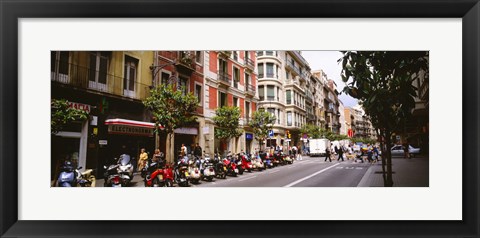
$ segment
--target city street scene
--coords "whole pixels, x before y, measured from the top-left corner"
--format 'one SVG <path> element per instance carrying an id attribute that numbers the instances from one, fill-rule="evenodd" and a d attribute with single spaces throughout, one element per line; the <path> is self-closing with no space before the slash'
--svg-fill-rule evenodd
<path id="1" fill-rule="evenodd" d="M 174 187 L 202 188 L 214 187 L 429 187 L 429 51 L 223 51 L 51 51 L 51 187 Z"/>

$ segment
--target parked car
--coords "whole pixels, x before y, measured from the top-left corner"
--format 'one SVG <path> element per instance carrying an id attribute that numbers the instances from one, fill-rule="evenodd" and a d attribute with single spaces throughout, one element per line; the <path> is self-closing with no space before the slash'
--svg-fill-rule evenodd
<path id="1" fill-rule="evenodd" d="M 402 145 L 396 145 L 391 148 L 391 152 L 392 156 L 403 156 L 404 154 L 404 146 Z M 409 152 L 413 158 L 415 155 L 420 153 L 420 148 L 414 148 L 413 146 L 409 145 Z"/>

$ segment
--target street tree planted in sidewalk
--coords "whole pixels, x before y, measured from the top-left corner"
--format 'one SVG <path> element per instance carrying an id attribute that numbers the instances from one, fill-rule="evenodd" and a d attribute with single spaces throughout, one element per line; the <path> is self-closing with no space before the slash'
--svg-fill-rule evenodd
<path id="1" fill-rule="evenodd" d="M 224 143 L 229 143 L 232 138 L 237 138 L 243 134 L 243 130 L 239 128 L 240 112 L 240 107 L 233 107 L 223 106 L 225 107 L 217 108 L 215 112 L 217 114 L 212 118 L 216 125 L 214 133 L 215 137 L 219 139 Z"/>
<path id="2" fill-rule="evenodd" d="M 56 134 L 60 131 L 67 125 L 73 122 L 78 121 L 85 121 L 88 117 L 88 112 L 84 111 L 85 110 L 78 109 L 71 107 L 68 101 L 64 99 L 51 99 L 51 133 L 52 135 Z"/>
<path id="3" fill-rule="evenodd" d="M 416 89 L 413 85 L 413 81 L 420 77 L 424 72 L 428 72 L 428 51 L 348 51 L 343 53 L 343 57 L 339 59 L 343 68 L 341 74 L 342 80 L 347 84 L 342 91 L 351 96 L 359 100 L 366 114 L 370 117 L 372 124 L 376 129 L 377 136 L 385 139 L 381 141 L 382 145 L 382 163 L 384 182 L 384 186 L 389 187 L 393 186 L 391 156 L 391 138 L 393 134 L 402 130 L 411 116 L 412 111 L 415 106 Z"/>
<path id="4" fill-rule="evenodd" d="M 272 114 L 268 112 L 263 109 L 258 109 L 260 110 L 255 111 L 252 116 L 252 120 L 249 122 L 249 126 L 252 127 L 255 135 L 255 138 L 259 141 L 260 145 L 260 150 L 262 150 L 262 144 L 264 140 L 268 137 L 268 132 L 273 129 L 273 125 L 276 121 L 276 117 Z"/>
<path id="5" fill-rule="evenodd" d="M 152 113 L 155 124 L 155 133 L 158 134 L 160 126 L 163 127 L 163 132 L 167 134 L 165 157 L 168 162 L 172 162 L 174 157 L 170 152 L 173 146 L 172 138 L 174 134 L 174 130 L 183 126 L 187 125 L 196 121 L 195 111 L 198 104 L 198 99 L 191 93 L 184 94 L 184 88 L 176 89 L 173 84 L 163 84 L 154 88 L 150 92 L 151 95 L 144 100 L 143 103 L 148 110 Z"/>

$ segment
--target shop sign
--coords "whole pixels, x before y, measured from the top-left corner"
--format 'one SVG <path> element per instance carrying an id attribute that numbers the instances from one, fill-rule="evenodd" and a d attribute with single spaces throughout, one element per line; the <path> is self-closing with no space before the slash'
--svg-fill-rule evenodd
<path id="1" fill-rule="evenodd" d="M 196 128 L 178 128 L 173 131 L 177 134 L 185 134 L 194 135 L 198 135 L 198 129 Z"/>
<path id="2" fill-rule="evenodd" d="M 148 136 L 153 136 L 153 128 L 139 127 L 124 125 L 109 125 L 108 128 L 108 133 L 111 134 L 124 134 L 129 135 Z"/>
<path id="3" fill-rule="evenodd" d="M 108 143 L 108 141 L 106 140 L 99 140 L 99 145 L 107 145 Z"/>
<path id="4" fill-rule="evenodd" d="M 70 108 L 72 108 L 85 111 L 85 112 L 90 113 L 91 109 L 90 105 L 74 102 L 71 102 L 69 101 L 68 103 Z"/>
<path id="5" fill-rule="evenodd" d="M 245 136 L 246 136 L 246 140 L 253 140 L 253 134 L 249 133 L 246 133 Z"/>

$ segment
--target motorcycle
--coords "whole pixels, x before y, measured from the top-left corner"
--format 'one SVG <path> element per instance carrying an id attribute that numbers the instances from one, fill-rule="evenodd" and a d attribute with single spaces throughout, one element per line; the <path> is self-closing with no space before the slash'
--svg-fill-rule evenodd
<path id="1" fill-rule="evenodd" d="M 253 165 L 251 159 L 247 155 L 243 153 L 242 155 L 241 153 L 240 159 L 241 157 L 241 162 L 243 167 L 246 170 L 251 173 L 253 169 Z"/>
<path id="2" fill-rule="evenodd" d="M 287 154 L 284 154 L 284 161 L 288 164 L 293 164 L 294 160 Z"/>
<path id="3" fill-rule="evenodd" d="M 78 168 L 77 173 L 79 174 L 78 183 L 81 187 L 95 187 L 96 185 L 96 179 L 94 175 L 93 174 L 92 175 L 93 171 L 92 169 L 88 169 L 83 172 L 78 171 L 83 167 L 79 167 L 81 168 Z"/>
<path id="4" fill-rule="evenodd" d="M 78 171 L 78 169 L 74 169 L 73 165 L 71 161 L 65 161 L 63 165 L 61 166 L 57 184 L 58 187 L 76 187 L 78 182 L 78 179 L 77 181 L 79 175 L 77 171 Z"/>
<path id="5" fill-rule="evenodd" d="M 270 154 L 264 153 L 260 153 L 260 157 L 265 166 L 265 168 L 273 168 L 274 166 L 273 162 L 269 155 Z"/>
<path id="6" fill-rule="evenodd" d="M 115 160 L 113 164 L 107 165 L 104 166 L 104 187 L 122 187 L 121 178 L 119 173 L 118 172 L 119 163 L 118 165 L 116 162 L 118 160 L 114 159 Z"/>
<path id="7" fill-rule="evenodd" d="M 127 186 L 130 185 L 130 184 L 133 179 L 134 175 L 133 173 L 134 167 L 132 163 L 130 155 L 125 154 L 121 154 L 119 159 L 118 162 L 119 166 L 118 168 L 118 172 L 120 175 L 122 181 L 121 181 L 123 186 Z"/>
<path id="8" fill-rule="evenodd" d="M 188 178 L 192 183 L 197 184 L 198 184 L 201 178 L 201 175 L 200 170 L 198 164 L 199 166 L 200 161 L 198 157 L 197 157 L 193 160 L 189 160 L 188 165 L 189 163 L 188 170 L 189 176 Z"/>
<path id="9" fill-rule="evenodd" d="M 256 157 L 255 155 L 253 159 L 252 160 L 252 165 L 253 169 L 257 169 L 259 171 L 264 171 L 262 170 L 266 169 L 262 160 L 258 154 Z"/>
<path id="10" fill-rule="evenodd" d="M 236 164 L 236 168 L 238 169 L 238 173 L 239 175 L 243 175 L 243 173 L 246 169 L 246 168 L 242 162 L 242 157 L 240 153 L 236 155 L 233 158 L 233 160 Z"/>
<path id="11" fill-rule="evenodd" d="M 234 160 L 230 160 L 226 158 L 223 159 L 223 164 L 225 165 L 227 169 L 227 173 L 226 174 L 236 177 L 239 171 L 238 170 L 236 163 L 235 164 Z"/>
<path id="12" fill-rule="evenodd" d="M 215 174 L 217 177 L 225 179 L 227 174 L 227 168 L 221 160 L 219 155 L 217 154 L 215 154 L 214 159 L 214 164 Z"/>
<path id="13" fill-rule="evenodd" d="M 168 176 L 168 169 L 165 165 L 165 161 L 161 159 L 157 160 L 159 161 L 155 161 L 149 160 L 147 163 L 145 167 L 142 171 L 142 176 L 144 179 L 145 187 L 172 187 L 173 185 L 173 180 L 172 175 Z M 171 170 L 170 173 L 171 175 Z"/>
<path id="14" fill-rule="evenodd" d="M 184 187 L 188 187 L 188 179 L 189 177 L 188 166 L 186 158 L 181 158 L 180 160 L 179 158 L 174 169 L 174 181 L 180 186 Z"/>
<path id="15" fill-rule="evenodd" d="M 203 160 L 201 160 L 201 164 L 200 168 L 203 179 L 205 179 L 208 181 L 212 181 L 215 176 L 215 172 L 214 165 L 209 156 L 209 155 L 204 152 L 204 156 L 205 156 Z"/>

